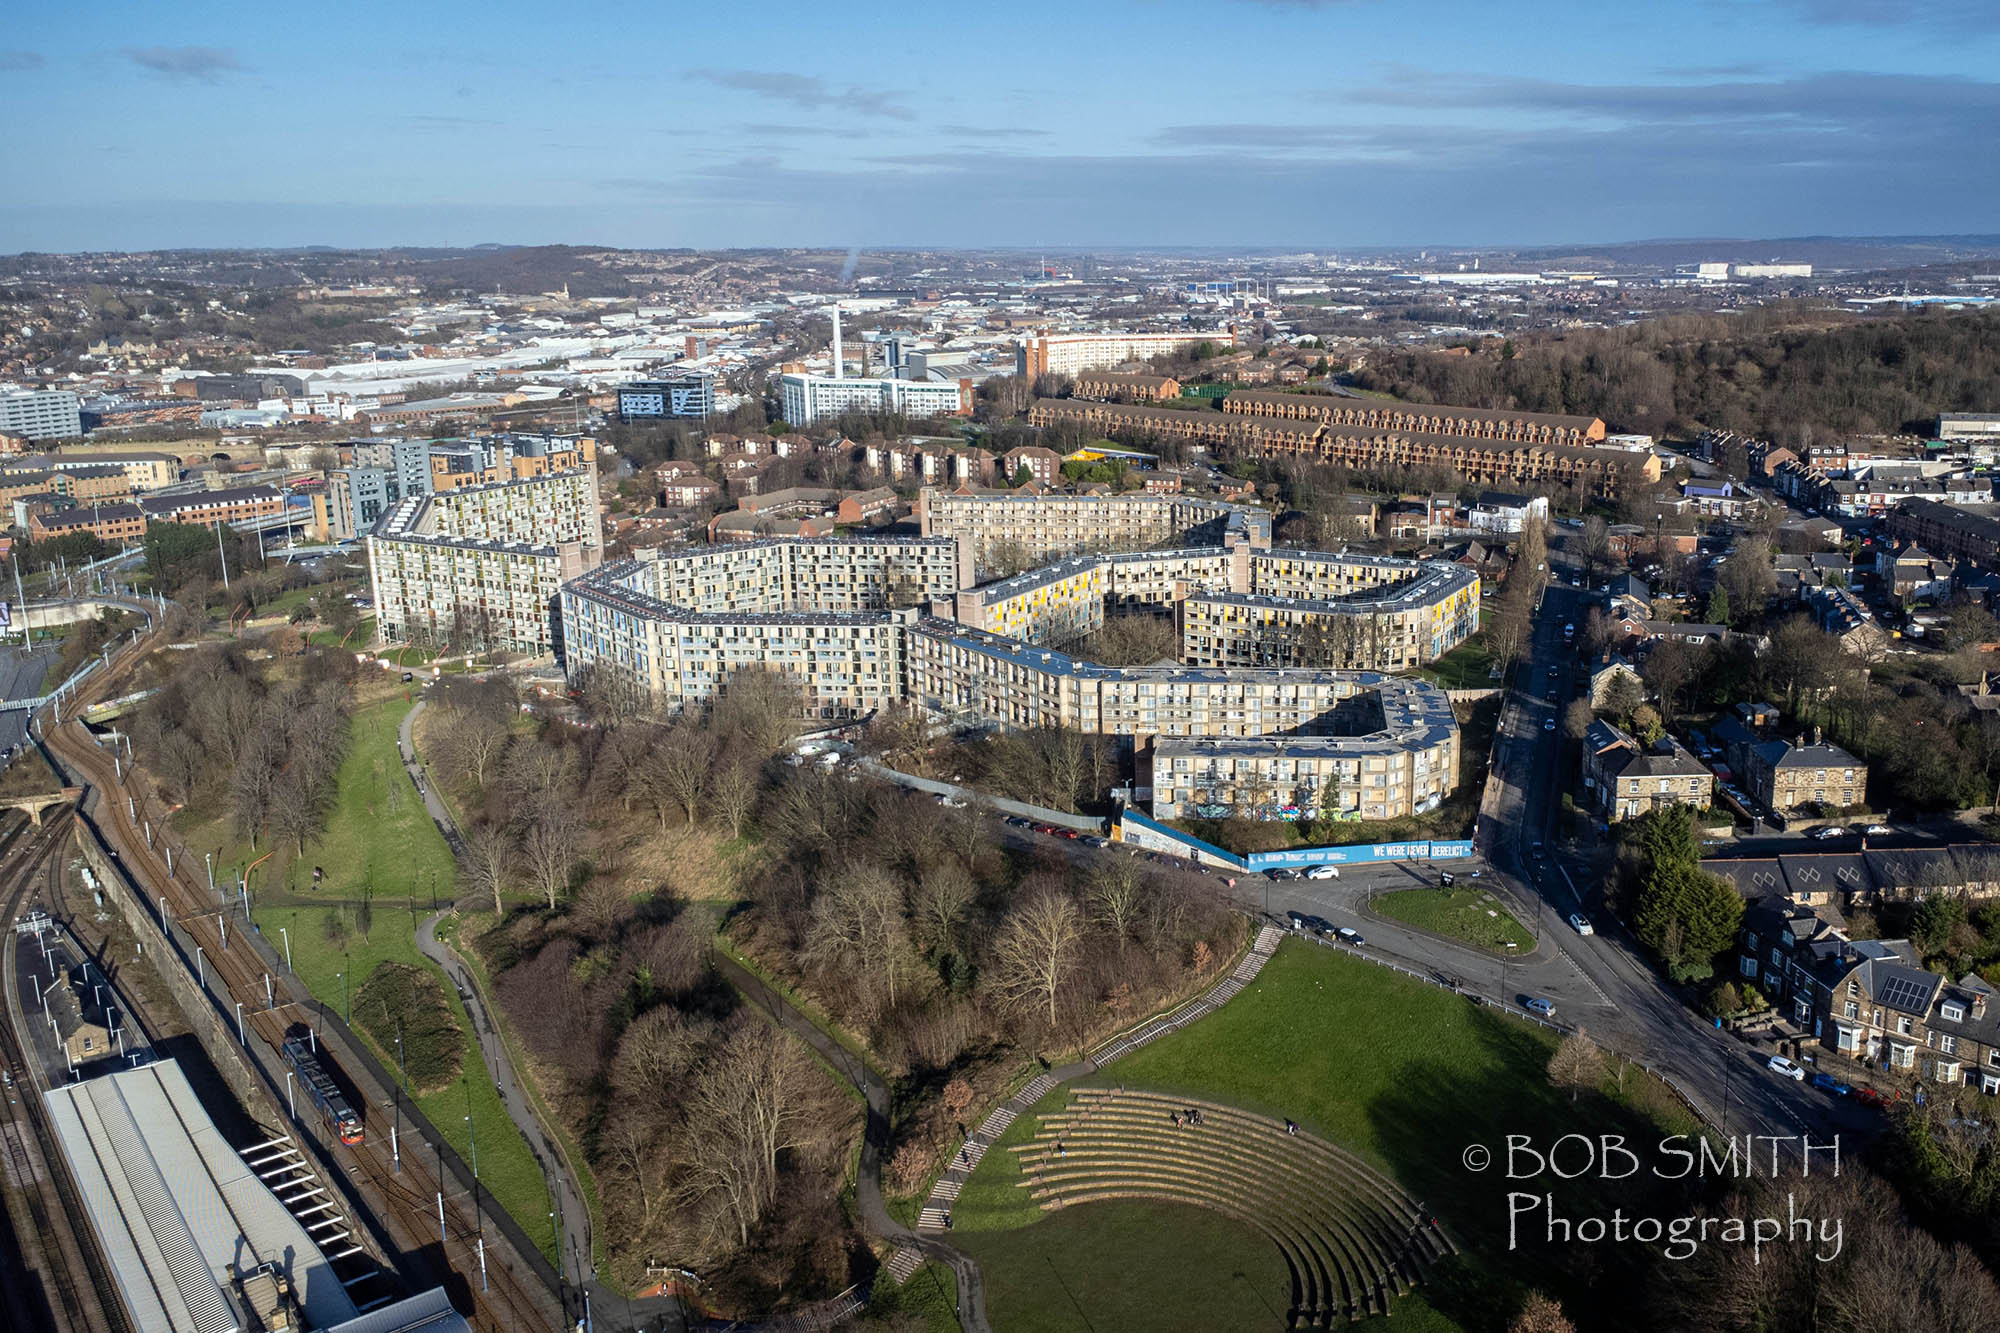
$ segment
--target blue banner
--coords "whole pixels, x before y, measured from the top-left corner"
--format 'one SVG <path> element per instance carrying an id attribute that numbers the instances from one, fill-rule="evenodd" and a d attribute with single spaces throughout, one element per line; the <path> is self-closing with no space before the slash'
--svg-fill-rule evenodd
<path id="1" fill-rule="evenodd" d="M 1256 872 L 1273 867 L 1303 867 L 1322 864 L 1357 865 L 1411 860 L 1432 861 L 1467 859 L 1475 854 L 1472 840 L 1430 840 L 1291 849 L 1238 856 L 1184 832 L 1169 827 L 1129 809 L 1121 813 L 1120 820 L 1131 828 L 1120 831 L 1124 841 L 1161 850 L 1184 849 L 1183 854 L 1202 855 Z"/>

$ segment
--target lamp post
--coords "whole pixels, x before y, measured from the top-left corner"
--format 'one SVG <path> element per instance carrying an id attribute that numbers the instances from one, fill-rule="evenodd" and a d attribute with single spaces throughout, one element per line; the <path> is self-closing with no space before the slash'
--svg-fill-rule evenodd
<path id="1" fill-rule="evenodd" d="M 235 1006 L 239 1032 L 239 1043 L 247 1048 L 247 1037 L 244 1022 L 242 1003 L 238 1002 Z"/>
<path id="2" fill-rule="evenodd" d="M 280 926 L 280 932 L 284 943 L 287 971 L 294 971 L 288 933 L 288 929 L 284 926 Z"/>

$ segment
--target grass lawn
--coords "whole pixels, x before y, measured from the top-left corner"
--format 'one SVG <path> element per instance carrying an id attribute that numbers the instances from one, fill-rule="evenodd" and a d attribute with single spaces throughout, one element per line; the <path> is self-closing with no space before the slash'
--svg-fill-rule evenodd
<path id="1" fill-rule="evenodd" d="M 1503 683 L 1488 674 L 1494 664 L 1491 651 L 1484 632 L 1485 625 L 1492 612 L 1483 607 L 1480 613 L 1480 629 L 1457 647 L 1414 674 L 1447 689 L 1482 689 L 1497 688 Z"/>
<path id="2" fill-rule="evenodd" d="M 1508 953 L 1508 943 L 1523 951 L 1533 948 L 1533 937 L 1492 894 L 1474 885 L 1443 890 L 1428 888 L 1400 890 L 1380 894 L 1370 900 L 1369 907 L 1379 915 L 1460 940 L 1496 954 Z"/>
<path id="3" fill-rule="evenodd" d="M 899 1286 L 885 1273 L 878 1277 L 872 1289 L 868 1313 L 872 1318 L 887 1321 L 899 1316 L 932 1333 L 960 1333 L 961 1326 L 954 1312 L 956 1296 L 955 1276 L 949 1267 L 937 1262 L 928 1262 L 914 1273 L 907 1282 Z"/>
<path id="4" fill-rule="evenodd" d="M 1255 982 L 1220 1011 L 1115 1063 L 1087 1082 L 1147 1088 L 1214 1100 L 1297 1122 L 1378 1165 L 1438 1217 L 1466 1254 L 1437 1268 L 1417 1298 L 1397 1302 L 1397 1328 L 1440 1329 L 1502 1327 L 1531 1287 L 1559 1297 L 1581 1326 L 1624 1326 L 1639 1267 L 1657 1256 L 1610 1245 L 1547 1246 L 1538 1227 L 1508 1253 L 1508 1191 L 1552 1192 L 1563 1216 L 1678 1215 L 1685 1203 L 1659 1198 L 1660 1182 L 1509 1181 L 1495 1168 L 1482 1177 L 1461 1163 L 1466 1147 L 1483 1143 L 1501 1160 L 1507 1134 L 1524 1134 L 1545 1145 L 1563 1133 L 1621 1133 L 1635 1146 L 1694 1128 L 1665 1091 L 1634 1069 L 1575 1102 L 1550 1086 L 1545 1072 L 1555 1035 L 1374 965 L 1289 940 Z M 1192 1326 L 1258 1328 L 1284 1290 L 1281 1268 L 1267 1268 L 1261 1295 L 1230 1279 L 1258 1238 L 1227 1242 L 1211 1235 L 1204 1249 L 1181 1251 L 1142 1217 L 1092 1207 L 1045 1215 L 1020 1188 L 1016 1158 L 1005 1146 L 1033 1134 L 1039 1113 L 1060 1103 L 1060 1089 L 1014 1125 L 986 1156 L 957 1201 L 953 1238 L 983 1262 L 995 1321 L 1000 1327 L 1083 1327 L 1062 1288 L 1050 1280 L 1050 1258 L 1073 1292 L 1117 1290 L 1127 1269 L 1150 1273 L 1159 1307 L 1136 1321 L 1088 1312 L 1095 1327 L 1158 1327 L 1162 1308 L 1174 1318 L 1185 1300 L 1220 1300 L 1233 1289 L 1229 1310 Z"/>
<path id="5" fill-rule="evenodd" d="M 281 953 L 288 934 L 294 971 L 313 994 L 337 1009 L 382 961 L 424 968 L 439 978 L 464 1045 L 460 1080 L 414 1099 L 447 1140 L 468 1162 L 477 1141 L 481 1183 L 544 1251 L 553 1255 L 554 1241 L 545 1182 L 526 1143 L 499 1102 L 475 1044 L 472 1024 L 450 984 L 416 950 L 414 934 L 418 921 L 432 910 L 433 894 L 448 903 L 454 891 L 454 861 L 402 769 L 396 743 L 397 727 L 411 705 L 398 691 L 364 704 L 355 713 L 350 750 L 339 772 L 337 803 L 323 837 L 298 858 L 289 847 L 279 848 L 253 872 L 251 888 L 255 922 Z M 214 852 L 217 883 L 233 883 L 239 870 L 261 855 L 234 837 L 224 816 L 183 829 L 191 850 Z M 332 939 L 324 924 L 330 912 L 347 926 L 345 937 Z M 388 1070 L 397 1066 L 395 1049 L 370 1042 Z M 365 936 L 356 929 L 364 900 L 372 918 Z M 310 872 L 316 864 L 325 870 L 324 886 L 314 891 Z"/>

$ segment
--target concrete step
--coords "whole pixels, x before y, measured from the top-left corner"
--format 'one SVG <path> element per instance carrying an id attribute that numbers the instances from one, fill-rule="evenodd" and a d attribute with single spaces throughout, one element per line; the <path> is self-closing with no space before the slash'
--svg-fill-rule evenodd
<path id="1" fill-rule="evenodd" d="M 924 1258 L 921 1252 L 915 1248 L 904 1247 L 897 1250 L 890 1258 L 885 1266 L 886 1271 L 899 1284 L 907 1282 L 910 1277 L 923 1266 Z"/>

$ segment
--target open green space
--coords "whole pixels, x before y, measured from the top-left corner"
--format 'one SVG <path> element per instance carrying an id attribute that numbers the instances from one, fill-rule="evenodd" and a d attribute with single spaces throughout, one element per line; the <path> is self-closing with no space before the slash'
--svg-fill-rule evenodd
<path id="1" fill-rule="evenodd" d="M 1448 889 L 1420 888 L 1384 892 L 1370 900 L 1369 906 L 1376 914 L 1438 934 L 1458 939 L 1493 953 L 1525 952 L 1533 947 L 1533 937 L 1494 895 L 1474 885 Z"/>
<path id="2" fill-rule="evenodd" d="M 213 853 L 217 884 L 234 884 L 240 870 L 261 859 L 251 875 L 250 892 L 255 923 L 313 994 L 338 1012 L 352 1016 L 359 988 L 383 963 L 403 964 L 438 979 L 446 1009 L 438 1018 L 458 1029 L 457 1079 L 421 1093 L 412 1070 L 412 1099 L 458 1153 L 470 1162 L 476 1142 L 481 1184 L 547 1254 L 554 1254 L 554 1231 L 544 1176 L 485 1075 L 472 1024 L 448 979 L 416 950 L 415 931 L 422 917 L 453 898 L 455 866 L 449 850 L 402 770 L 396 739 L 399 722 L 412 705 L 399 694 L 362 705 L 355 712 L 350 748 L 339 771 L 337 801 L 321 839 L 308 842 L 302 858 L 289 846 L 252 848 L 234 834 L 225 815 L 185 810 L 183 834 L 191 851 Z M 351 1022 L 391 1072 L 399 1067 L 393 1039 L 385 1045 Z M 320 888 L 313 888 L 313 866 L 326 872 Z"/>
<path id="3" fill-rule="evenodd" d="M 1491 614 L 1489 609 L 1482 607 L 1480 613 L 1480 629 L 1455 648 L 1414 674 L 1446 689 L 1485 689 L 1496 688 L 1501 684 L 1489 674 L 1494 664 L 1491 649 L 1483 630 Z"/>
<path id="4" fill-rule="evenodd" d="M 933 1260 L 919 1269 L 900 1287 L 885 1273 L 877 1277 L 871 1289 L 868 1313 L 871 1318 L 887 1322 L 900 1318 L 932 1333 L 960 1333 L 961 1326 L 955 1314 L 956 1279 L 952 1269 Z"/>
<path id="5" fill-rule="evenodd" d="M 1289 940 L 1252 984 L 1216 1013 L 1105 1068 L 1086 1083 L 1166 1091 L 1286 1118 L 1378 1165 L 1438 1217 L 1464 1253 L 1434 1268 L 1417 1295 L 1395 1303 L 1396 1328 L 1499 1328 L 1532 1287 L 1558 1296 L 1581 1326 L 1616 1326 L 1645 1254 L 1610 1246 L 1548 1247 L 1539 1232 L 1508 1253 L 1507 1193 L 1530 1188 L 1553 1194 L 1564 1216 L 1608 1216 L 1612 1207 L 1670 1217 L 1686 1207 L 1660 1181 L 1509 1181 L 1499 1165 L 1482 1175 L 1468 1170 L 1461 1155 L 1476 1143 L 1501 1156 L 1510 1133 L 1544 1144 L 1565 1133 L 1619 1133 L 1638 1145 L 1696 1128 L 1667 1092 L 1638 1070 L 1609 1061 L 1600 1088 L 1573 1101 L 1546 1076 L 1556 1035 L 1368 962 Z M 1019 1182 L 1018 1161 L 1007 1145 L 1027 1140 L 1066 1093 L 1060 1088 L 1016 1122 L 985 1157 L 956 1202 L 953 1240 L 981 1260 L 997 1327 L 1085 1328 L 1068 1293 L 1116 1292 L 1134 1269 L 1152 1278 L 1152 1301 L 1136 1319 L 1084 1306 L 1093 1327 L 1169 1327 L 1189 1301 L 1215 1302 L 1192 1327 L 1253 1329 L 1266 1326 L 1285 1289 L 1281 1268 L 1250 1284 L 1232 1279 L 1259 1240 L 1246 1229 L 1183 1251 L 1161 1232 L 1181 1227 L 1180 1210 L 1163 1205 L 1091 1206 L 1045 1214 Z"/>
<path id="6" fill-rule="evenodd" d="M 443 1088 L 458 1080 L 463 1070 L 464 1035 L 454 1017 L 443 979 L 434 971 L 386 960 L 363 978 L 353 994 L 353 1022 L 379 1048 L 397 1049 L 401 1070 L 413 1088 L 426 1091 Z"/>

